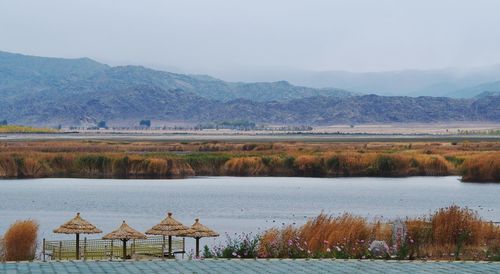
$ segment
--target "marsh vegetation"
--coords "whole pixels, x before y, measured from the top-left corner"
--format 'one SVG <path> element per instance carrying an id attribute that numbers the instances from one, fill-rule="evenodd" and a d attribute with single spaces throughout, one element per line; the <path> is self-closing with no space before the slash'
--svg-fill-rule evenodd
<path id="1" fill-rule="evenodd" d="M 391 177 L 402 176 L 431 176 L 462 175 L 464 181 L 479 181 L 496 182 L 500 181 L 500 142 L 463 142 L 459 143 L 429 142 L 405 143 L 400 142 L 336 143 L 265 142 L 257 143 L 185 142 L 139 142 L 85 141 L 38 141 L 34 142 L 0 142 L 0 178 L 76 177 L 81 178 L 175 178 L 191 176 L 296 176 L 318 177 L 379 176 Z"/>
<path id="2" fill-rule="evenodd" d="M 347 213 L 336 216 L 329 215 L 322 213 L 301 226 L 288 226 L 270 229 L 259 235 L 245 234 L 234 237 L 227 235 L 227 242 L 212 248 L 205 247 L 204 257 L 243 258 L 326 258 L 349 259 L 411 259 L 480 260 L 500 261 L 500 227 L 492 223 L 485 222 L 472 210 L 455 206 L 451 206 L 446 208 L 442 208 L 429 215 L 416 218 L 406 218 L 401 223 L 401 232 L 394 228 L 394 223 L 378 221 L 373 223 L 364 218 Z"/>

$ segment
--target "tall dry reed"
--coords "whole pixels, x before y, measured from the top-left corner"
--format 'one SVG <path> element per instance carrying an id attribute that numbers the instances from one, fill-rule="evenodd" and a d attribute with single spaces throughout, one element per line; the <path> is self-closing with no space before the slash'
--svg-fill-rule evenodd
<path id="1" fill-rule="evenodd" d="M 35 258 L 36 247 L 38 234 L 38 223 L 32 220 L 27 220 L 23 221 L 18 221 L 11 225 L 3 237 L 4 256 L 5 260 L 9 261 L 13 261 L 32 260 Z"/>
<path id="2" fill-rule="evenodd" d="M 392 226 L 390 222 L 385 223 L 380 221 L 369 223 L 366 219 L 349 214 L 345 214 L 338 216 L 330 216 L 322 213 L 301 226 L 297 227 L 289 226 L 282 228 L 274 228 L 266 231 L 261 235 L 259 248 L 261 257 L 296 258 L 304 258 L 311 257 L 360 258 L 381 257 L 372 253 L 369 247 L 373 241 L 383 241 L 392 247 L 384 258 L 390 255 L 399 259 L 436 258 L 486 260 L 500 260 L 500 226 L 490 223 L 483 222 L 474 211 L 456 206 L 449 207 L 440 209 L 426 218 L 407 219 L 405 222 L 407 234 L 397 247 L 393 241 Z"/>
<path id="3" fill-rule="evenodd" d="M 461 166 L 463 178 L 464 181 L 485 181 L 496 182 L 500 181 L 500 153 L 494 153 L 496 154 L 477 155 L 466 158 L 462 166 Z"/>

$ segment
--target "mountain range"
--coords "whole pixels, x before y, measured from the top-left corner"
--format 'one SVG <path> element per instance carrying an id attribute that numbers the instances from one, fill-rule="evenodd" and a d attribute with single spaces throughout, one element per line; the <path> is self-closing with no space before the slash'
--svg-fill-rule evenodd
<path id="1" fill-rule="evenodd" d="M 472 98 L 485 91 L 500 91 L 498 83 L 500 79 L 500 65 L 460 69 L 453 68 L 428 70 L 410 70 L 371 72 L 325 71 L 296 70 L 273 68 L 251 68 L 215 71 L 216 76 L 229 80 L 236 79 L 248 81 L 262 80 L 267 81 L 273 81 L 277 79 L 287 79 L 290 83 L 313 87 L 321 87 L 334 86 L 341 89 L 352 90 L 365 94 L 373 94 L 389 96 L 438 96 L 456 98 Z"/>
<path id="2" fill-rule="evenodd" d="M 323 125 L 343 123 L 435 122 L 452 121 L 500 121 L 500 98 L 494 85 L 483 91 L 489 91 L 474 98 L 421 97 L 364 95 L 356 91 L 337 88 L 315 88 L 293 85 L 285 81 L 244 83 L 223 81 L 206 75 L 193 75 L 165 72 L 138 66 L 126 66 L 112 67 L 87 58 L 73 59 L 38 57 L 0 52 L 0 120 L 6 119 L 10 123 L 43 126 L 65 125 L 69 126 L 91 125 L 103 120 L 111 122 L 135 124 L 143 118 L 158 122 L 186 122 L 195 123 L 229 121 L 249 121 L 257 123 Z M 480 86 L 476 91 L 482 91 Z"/>

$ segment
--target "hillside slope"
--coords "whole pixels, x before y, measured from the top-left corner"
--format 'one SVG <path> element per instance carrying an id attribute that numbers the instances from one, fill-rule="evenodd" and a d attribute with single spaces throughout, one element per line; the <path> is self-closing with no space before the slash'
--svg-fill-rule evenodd
<path id="1" fill-rule="evenodd" d="M 41 126 L 94 124 L 100 120 L 129 122 L 135 124 L 143 118 L 158 121 L 181 121 L 197 123 L 206 122 L 243 120 L 260 123 L 323 125 L 342 123 L 434 122 L 455 121 L 500 121 L 500 96 L 488 96 L 470 99 L 456 99 L 441 97 L 416 97 L 367 95 L 359 96 L 347 91 L 335 89 L 319 89 L 295 86 L 284 81 L 267 83 L 236 83 L 226 82 L 207 76 L 186 75 L 153 70 L 137 66 L 110 67 L 88 59 L 56 59 L 1 53 L 0 78 L 0 120 L 5 119 L 11 123 Z"/>
<path id="2" fill-rule="evenodd" d="M 59 94 L 63 96 L 70 93 L 93 92 L 97 88 L 115 90 L 121 88 L 127 89 L 132 86 L 145 85 L 166 90 L 175 89 L 181 89 L 208 99 L 223 101 L 228 101 L 236 99 L 248 99 L 261 102 L 276 100 L 280 101 L 317 96 L 337 96 L 342 97 L 354 95 L 353 93 L 344 90 L 332 88 L 324 89 L 311 88 L 292 85 L 284 81 L 260 83 L 235 83 L 227 82 L 207 76 L 179 74 L 154 70 L 138 66 L 132 66 L 110 67 L 87 58 L 73 59 L 52 58 L 28 56 L 3 52 L 0 52 L 0 93 L 5 100 L 12 99 L 17 99 L 42 93 L 51 92 L 52 96 Z M 103 86 L 104 82 L 108 86 Z"/>

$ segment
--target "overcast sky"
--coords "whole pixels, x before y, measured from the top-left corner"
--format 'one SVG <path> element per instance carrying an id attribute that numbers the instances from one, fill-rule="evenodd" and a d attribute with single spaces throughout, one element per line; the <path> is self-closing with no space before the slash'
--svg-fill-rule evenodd
<path id="1" fill-rule="evenodd" d="M 214 71 L 247 68 L 268 68 L 314 70 L 382 71 L 387 70 L 480 66 L 500 63 L 500 1 L 494 0 L 421 0 L 409 1 L 355 0 L 335 1 L 305 0 L 301 1 L 285 0 L 177 0 L 114 0 L 0 0 L 0 50 L 46 56 L 69 57 L 89 57 L 112 64 L 140 64 L 203 73 Z"/>

